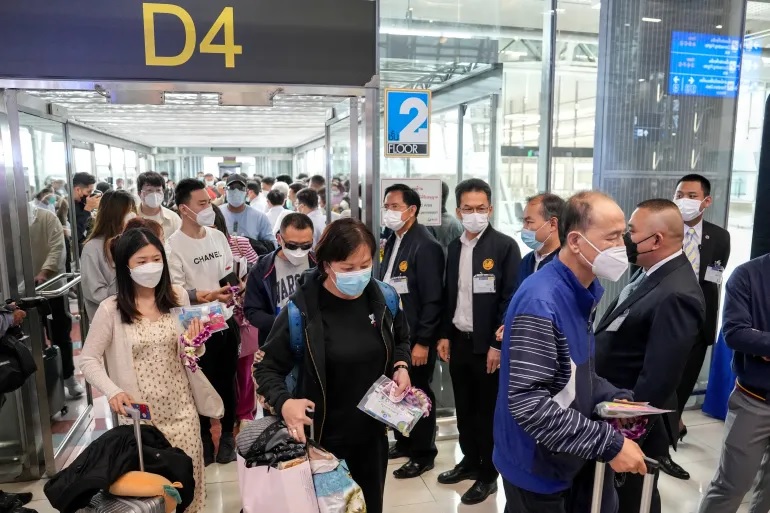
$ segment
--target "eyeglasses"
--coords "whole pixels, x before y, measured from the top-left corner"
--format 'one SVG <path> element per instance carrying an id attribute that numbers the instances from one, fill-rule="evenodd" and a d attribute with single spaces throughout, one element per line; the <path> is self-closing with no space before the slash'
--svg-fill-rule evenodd
<path id="1" fill-rule="evenodd" d="M 459 210 L 463 214 L 471 214 L 475 213 L 484 214 L 488 214 L 490 210 L 490 207 L 486 206 L 475 207 L 477 208 L 469 207 L 464 207 Z"/>
<path id="2" fill-rule="evenodd" d="M 312 242 L 310 243 L 299 244 L 295 243 L 288 242 L 284 242 L 284 245 L 285 249 L 293 251 L 298 249 L 303 250 L 308 250 L 312 249 Z"/>

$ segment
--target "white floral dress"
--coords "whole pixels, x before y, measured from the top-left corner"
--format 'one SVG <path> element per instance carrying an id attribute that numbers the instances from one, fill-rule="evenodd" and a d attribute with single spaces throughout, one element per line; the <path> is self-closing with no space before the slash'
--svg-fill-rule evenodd
<path id="1" fill-rule="evenodd" d="M 193 503 L 187 508 L 186 513 L 202 513 L 205 505 L 205 471 L 199 419 L 187 375 L 179 355 L 178 329 L 176 321 L 171 314 L 166 314 L 154 322 L 143 319 L 128 326 L 129 334 L 134 342 L 132 348 L 135 370 L 142 399 L 149 404 L 152 417 L 152 424 L 160 430 L 172 446 L 180 448 L 192 458 L 196 487 Z"/>

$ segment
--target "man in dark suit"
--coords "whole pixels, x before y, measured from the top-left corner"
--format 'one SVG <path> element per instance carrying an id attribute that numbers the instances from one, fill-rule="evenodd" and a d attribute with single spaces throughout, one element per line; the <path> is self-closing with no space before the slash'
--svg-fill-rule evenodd
<path id="1" fill-rule="evenodd" d="M 669 443 L 676 443 L 678 420 L 676 392 L 686 360 L 703 326 L 705 314 L 705 303 L 702 292 L 687 258 L 682 252 L 683 224 L 677 206 L 668 199 L 655 199 L 640 203 L 629 221 L 629 230 L 625 236 L 629 260 L 641 267 L 610 307 L 596 328 L 596 373 L 616 386 L 633 390 L 635 401 L 648 402 L 655 407 L 673 410 L 671 414 L 651 418 L 640 444 L 645 455 L 654 459 L 667 454 Z M 624 484 L 618 488 L 619 513 L 638 511 L 641 498 L 643 477 L 627 474 Z M 661 507 L 656 481 L 652 503 L 652 513 L 660 513 Z"/>
<path id="2" fill-rule="evenodd" d="M 438 483 L 453 484 L 465 480 L 475 481 L 471 488 L 462 495 L 461 500 L 464 504 L 479 504 L 497 491 L 498 473 L 492 461 L 493 447 L 493 425 L 499 378 L 500 344 L 495 337 L 495 332 L 503 323 L 505 314 L 515 289 L 516 275 L 521 258 L 518 246 L 512 238 L 497 231 L 490 225 L 489 220 L 492 210 L 490 185 L 479 179 L 468 179 L 456 186 L 457 214 L 463 223 L 464 233 L 449 245 L 447 263 L 446 305 L 442 326 L 443 336 L 438 345 L 439 357 L 448 362 L 454 393 L 460 446 L 464 456 L 460 464 L 438 476 Z"/>
<path id="3" fill-rule="evenodd" d="M 412 385 L 423 390 L 434 404 L 429 416 L 422 419 L 417 423 L 408 438 L 396 433 L 396 444 L 389 450 L 389 458 L 408 457 L 409 461 L 393 473 L 397 479 L 415 478 L 432 469 L 437 452 L 435 441 L 436 420 L 435 407 L 435 397 L 430 386 L 436 360 L 436 345 L 439 338 L 443 303 L 444 253 L 440 245 L 424 226 L 417 222 L 422 200 L 416 191 L 403 184 L 394 184 L 385 190 L 383 206 L 385 210 L 383 220 L 386 227 L 392 231 L 386 242 L 379 278 L 392 286 L 399 293 L 409 326 L 412 354 L 412 367 L 410 374 Z"/>
<path id="4" fill-rule="evenodd" d="M 703 219 L 704 212 L 712 203 L 710 181 L 701 175 L 693 174 L 685 176 L 679 180 L 675 194 L 675 202 L 679 208 L 684 221 L 684 253 L 688 258 L 701 286 L 706 303 L 706 321 L 685 365 L 680 384 L 677 391 L 678 401 L 677 409 L 681 417 L 685 406 L 694 389 L 701 371 L 708 347 L 716 341 L 720 296 L 720 286 L 723 270 L 727 265 L 730 253 L 730 235 L 728 231 Z M 689 473 L 671 459 L 669 454 L 661 459 L 661 470 L 679 479 L 689 479 Z M 680 416 L 680 424 L 678 428 L 678 436 L 681 440 L 688 432 Z"/>

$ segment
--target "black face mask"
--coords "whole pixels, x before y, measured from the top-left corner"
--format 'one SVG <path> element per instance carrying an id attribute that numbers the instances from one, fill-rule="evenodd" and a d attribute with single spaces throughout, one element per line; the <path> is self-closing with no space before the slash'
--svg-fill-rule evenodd
<path id="1" fill-rule="evenodd" d="M 656 236 L 656 234 L 653 234 L 642 240 L 638 242 L 634 242 L 631 238 L 630 232 L 626 232 L 623 237 L 629 262 L 635 264 L 639 255 L 640 255 L 652 252 L 653 250 L 642 252 L 638 252 L 638 245 L 642 243 L 651 238 Z"/>

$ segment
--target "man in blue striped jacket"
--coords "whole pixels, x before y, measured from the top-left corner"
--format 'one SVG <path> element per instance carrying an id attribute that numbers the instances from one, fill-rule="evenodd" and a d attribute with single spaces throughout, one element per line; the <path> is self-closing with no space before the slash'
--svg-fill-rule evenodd
<path id="1" fill-rule="evenodd" d="M 519 513 L 581 513 L 589 511 L 593 476 L 579 475 L 587 460 L 606 460 L 616 472 L 645 473 L 644 455 L 636 443 L 624 437 L 605 422 L 591 419 L 596 403 L 614 399 L 632 399 L 631 392 L 614 387 L 595 373 L 593 324 L 596 308 L 603 290 L 596 277 L 617 281 L 627 271 L 628 263 L 623 237 L 626 226 L 623 212 L 613 200 L 599 192 L 581 192 L 567 201 L 561 226 L 562 249 L 551 264 L 529 278 L 515 294 L 507 311 L 501 354 L 500 383 L 494 422 L 494 463 L 502 475 L 509 511 Z M 613 513 L 617 502 L 611 479 L 607 479 L 602 512 Z"/>

